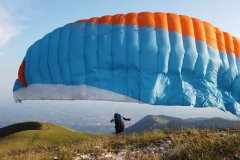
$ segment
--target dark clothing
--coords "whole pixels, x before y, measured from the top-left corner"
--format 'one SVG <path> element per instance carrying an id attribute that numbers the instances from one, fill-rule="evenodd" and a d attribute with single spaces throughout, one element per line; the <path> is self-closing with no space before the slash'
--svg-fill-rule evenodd
<path id="1" fill-rule="evenodd" d="M 120 134 L 123 133 L 124 129 L 125 129 L 124 120 L 126 121 L 130 121 L 130 119 L 128 118 L 123 117 L 121 114 L 116 113 L 115 115 L 114 113 L 114 119 L 113 120 L 115 123 L 116 134 Z"/>
<path id="2" fill-rule="evenodd" d="M 122 133 L 124 131 L 125 127 L 124 123 L 119 123 L 121 124 L 115 124 L 116 133 L 119 134 L 117 133 Z"/>
<path id="3" fill-rule="evenodd" d="M 126 120 L 130 120 L 129 119 L 122 116 L 121 120 L 119 122 L 115 121 L 115 125 L 116 133 L 120 133 L 124 131 L 125 127 L 124 121 L 122 120 L 128 121 Z"/>

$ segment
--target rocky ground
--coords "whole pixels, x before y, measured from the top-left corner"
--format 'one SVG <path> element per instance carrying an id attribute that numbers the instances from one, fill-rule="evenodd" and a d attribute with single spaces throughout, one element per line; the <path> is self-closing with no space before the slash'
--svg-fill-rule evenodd
<path id="1" fill-rule="evenodd" d="M 131 148 L 130 146 L 124 147 L 121 145 L 115 146 L 115 149 L 111 151 L 104 149 L 103 149 L 99 146 L 94 146 L 92 152 L 87 152 L 83 154 L 77 153 L 76 154 L 73 158 L 73 160 L 94 160 L 98 159 L 99 160 L 104 159 L 119 160 L 123 160 L 128 159 L 132 157 L 133 158 L 143 157 L 145 155 L 150 155 L 155 159 L 161 159 L 168 156 L 173 150 L 172 148 L 172 144 L 171 140 L 162 140 L 154 142 L 154 145 L 150 146 L 142 144 L 137 148 Z M 56 157 L 53 158 L 56 160 L 60 159 L 56 156 Z"/>

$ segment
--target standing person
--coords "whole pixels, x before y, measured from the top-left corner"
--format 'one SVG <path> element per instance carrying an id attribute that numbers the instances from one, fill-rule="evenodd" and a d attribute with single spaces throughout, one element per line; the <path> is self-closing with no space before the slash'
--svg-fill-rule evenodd
<path id="1" fill-rule="evenodd" d="M 109 122 L 113 123 L 113 122 L 115 123 L 115 127 L 116 135 L 120 135 L 123 134 L 125 128 L 124 121 L 128 121 L 132 120 L 130 118 L 126 118 L 121 115 L 122 114 L 116 113 L 114 114 L 114 118 Z"/>

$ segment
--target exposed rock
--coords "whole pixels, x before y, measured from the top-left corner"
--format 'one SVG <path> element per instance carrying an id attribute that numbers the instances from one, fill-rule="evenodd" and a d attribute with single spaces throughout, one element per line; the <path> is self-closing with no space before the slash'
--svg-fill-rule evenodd
<path id="1" fill-rule="evenodd" d="M 90 159 L 92 157 L 91 154 L 87 153 L 89 154 L 84 154 L 79 157 L 82 159 Z"/>
<path id="2" fill-rule="evenodd" d="M 108 152 L 104 154 L 104 158 L 111 158 L 113 156 L 111 152 Z"/>

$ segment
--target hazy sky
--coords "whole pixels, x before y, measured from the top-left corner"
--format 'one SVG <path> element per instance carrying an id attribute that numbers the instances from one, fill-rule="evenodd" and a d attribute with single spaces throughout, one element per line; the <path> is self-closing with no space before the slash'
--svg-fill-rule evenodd
<path id="1" fill-rule="evenodd" d="M 148 11 L 157 12 L 171 12 L 195 17 L 208 22 L 221 29 L 230 33 L 235 36 L 240 38 L 240 0 L 104 0 L 25 0 L 0 0 L 0 80 L 0 110 L 2 105 L 7 106 L 24 107 L 24 105 L 14 104 L 12 96 L 12 87 L 17 75 L 18 68 L 26 52 L 27 48 L 37 40 L 41 38 L 46 34 L 56 28 L 77 20 L 95 16 L 110 15 L 120 13 Z M 223 113 L 209 110 L 205 110 L 215 115 L 223 115 Z"/>

